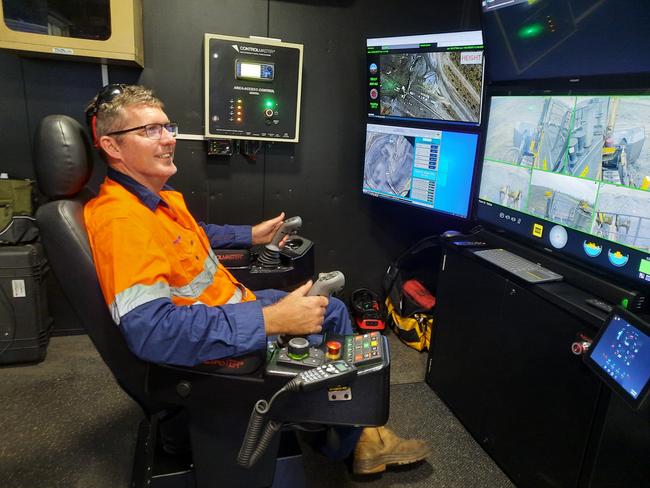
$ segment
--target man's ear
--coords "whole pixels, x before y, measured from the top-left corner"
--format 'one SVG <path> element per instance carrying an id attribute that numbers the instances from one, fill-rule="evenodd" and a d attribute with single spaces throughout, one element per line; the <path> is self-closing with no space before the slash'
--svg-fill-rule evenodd
<path id="1" fill-rule="evenodd" d="M 108 156 L 114 159 L 119 159 L 121 152 L 119 147 L 116 141 L 113 137 L 109 136 L 101 136 L 98 141 L 99 145 Z"/>

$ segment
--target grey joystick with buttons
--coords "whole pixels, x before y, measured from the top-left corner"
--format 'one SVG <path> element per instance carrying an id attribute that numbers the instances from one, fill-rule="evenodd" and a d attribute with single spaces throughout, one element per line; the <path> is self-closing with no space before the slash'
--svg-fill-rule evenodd
<path id="1" fill-rule="evenodd" d="M 267 246 L 279 250 L 279 245 L 283 238 L 287 235 L 293 234 L 298 232 L 302 226 L 302 220 L 300 216 L 295 216 L 288 219 L 284 220 L 280 227 L 279 227 L 271 241 Z"/>
<path id="2" fill-rule="evenodd" d="M 258 259 L 258 264 L 263 267 L 268 268 L 274 268 L 280 265 L 280 243 L 285 236 L 297 233 L 302 226 L 302 220 L 300 216 L 295 216 L 283 221 L 273 237 L 270 243 L 266 244 L 265 249 Z"/>
<path id="3" fill-rule="evenodd" d="M 342 290 L 345 284 L 345 278 L 343 273 L 339 271 L 333 271 L 326 273 L 320 273 L 317 280 L 314 283 L 308 292 L 306 296 L 328 296 L 338 291 Z"/>

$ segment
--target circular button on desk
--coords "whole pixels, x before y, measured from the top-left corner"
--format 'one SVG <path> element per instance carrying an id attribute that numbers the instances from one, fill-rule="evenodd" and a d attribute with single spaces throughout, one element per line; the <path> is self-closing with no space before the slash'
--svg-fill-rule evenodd
<path id="1" fill-rule="evenodd" d="M 288 349 L 287 354 L 293 359 L 298 360 L 306 358 L 309 354 L 309 344 L 308 340 L 302 337 L 294 337 L 289 341 L 288 345 Z"/>
<path id="2" fill-rule="evenodd" d="M 335 360 L 339 359 L 341 355 L 341 348 L 342 346 L 340 342 L 336 341 L 326 341 L 327 352 L 326 356 L 328 359 Z"/>

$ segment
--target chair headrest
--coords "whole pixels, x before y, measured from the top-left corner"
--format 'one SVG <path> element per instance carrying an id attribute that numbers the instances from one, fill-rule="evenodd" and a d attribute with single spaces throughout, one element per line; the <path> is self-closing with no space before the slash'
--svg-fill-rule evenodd
<path id="1" fill-rule="evenodd" d="M 92 171 L 92 150 L 85 131 L 81 124 L 71 117 L 63 115 L 51 115 L 44 118 L 37 129 L 35 139 L 34 167 L 39 189 L 46 196 L 54 199 L 72 197 L 81 191 L 90 178 Z"/>

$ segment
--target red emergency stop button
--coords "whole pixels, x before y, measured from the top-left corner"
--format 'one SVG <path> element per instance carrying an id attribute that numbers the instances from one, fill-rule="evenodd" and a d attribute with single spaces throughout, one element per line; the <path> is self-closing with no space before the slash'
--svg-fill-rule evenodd
<path id="1" fill-rule="evenodd" d="M 341 348 L 342 346 L 340 342 L 336 341 L 328 341 L 326 343 L 327 351 L 326 355 L 328 359 L 335 360 L 339 359 L 341 355 Z"/>

